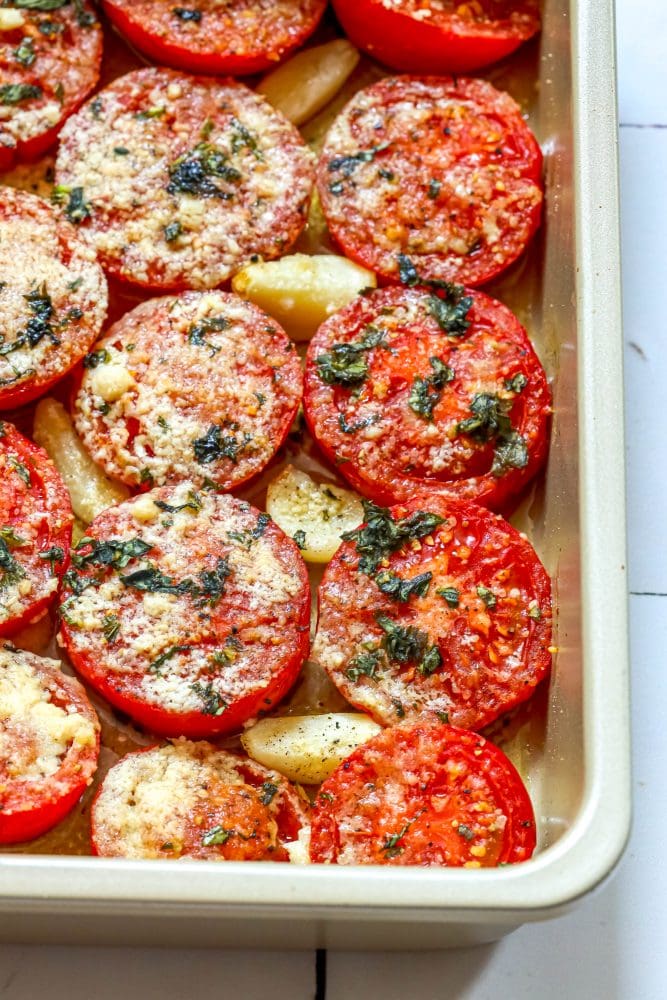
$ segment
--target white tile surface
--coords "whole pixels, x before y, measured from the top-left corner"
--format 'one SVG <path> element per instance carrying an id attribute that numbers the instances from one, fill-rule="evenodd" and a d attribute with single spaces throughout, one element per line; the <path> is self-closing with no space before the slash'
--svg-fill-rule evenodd
<path id="1" fill-rule="evenodd" d="M 630 601 L 634 673 L 635 825 L 629 850 L 617 878 L 571 915 L 550 923 L 523 928 L 498 945 L 431 955 L 328 955 L 328 1000 L 495 1000 L 499 995 L 514 1000 L 661 1000 L 666 995 L 667 877 L 663 854 L 665 820 L 664 801 L 665 719 L 667 715 L 667 676 L 663 656 L 667 645 L 667 597 L 636 596 Z M 618 0 L 620 95 L 621 122 L 631 125 L 664 125 L 663 129 L 625 127 L 621 134 L 625 311 L 626 318 L 631 591 L 667 594 L 667 454 L 667 411 L 664 401 L 667 378 L 667 326 L 664 289 L 667 279 L 667 7 L 663 0 Z M 28 949 L 0 945 L 0 997 L 7 1000 L 30 1000 L 47 994 L 59 1000 L 136 1000 L 204 1000 L 228 996 L 285 1000 L 312 1000 L 314 993 L 314 955 L 307 953 L 292 954 L 125 950 L 112 951 L 57 948 Z"/>

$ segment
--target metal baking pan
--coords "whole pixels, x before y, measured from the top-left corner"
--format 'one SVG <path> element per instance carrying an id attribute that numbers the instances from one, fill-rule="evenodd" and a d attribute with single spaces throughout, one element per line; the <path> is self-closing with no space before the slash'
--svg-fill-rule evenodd
<path id="1" fill-rule="evenodd" d="M 238 946 L 425 949 L 495 940 L 523 923 L 561 914 L 608 876 L 623 851 L 630 825 L 629 737 L 622 361 L 613 0 L 545 0 L 542 37 L 504 65 L 483 74 L 521 100 L 545 151 L 547 198 L 546 224 L 524 263 L 490 290 L 514 309 L 526 323 L 552 379 L 555 409 L 548 472 L 523 512 L 535 544 L 555 582 L 557 654 L 550 683 L 513 724 L 512 751 L 529 785 L 539 823 L 538 852 L 530 862 L 499 870 L 360 868 L 200 862 L 135 862 L 74 856 L 16 853 L 0 854 L 0 938 L 14 941 Z"/>

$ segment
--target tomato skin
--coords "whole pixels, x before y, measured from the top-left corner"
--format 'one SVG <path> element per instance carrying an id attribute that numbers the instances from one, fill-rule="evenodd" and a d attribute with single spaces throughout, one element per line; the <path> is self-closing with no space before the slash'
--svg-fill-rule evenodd
<path id="1" fill-rule="evenodd" d="M 169 292 L 220 287 L 256 254 L 270 260 L 282 255 L 297 239 L 306 222 L 313 184 L 314 158 L 295 127 L 258 94 L 232 78 L 194 77 L 164 67 L 144 67 L 117 78 L 80 109 L 63 128 L 56 164 L 56 182 L 70 189 L 85 188 L 89 215 L 80 224 L 81 235 L 93 246 L 105 271 L 120 282 L 149 291 Z M 100 167 L 107 159 L 115 161 L 113 177 Z"/>
<path id="2" fill-rule="evenodd" d="M 336 14 L 351 41 L 374 58 L 394 69 L 424 74 L 465 73 L 482 68 L 509 55 L 540 29 L 538 5 L 529 2 L 522 5 L 527 8 L 525 23 L 513 25 L 490 19 L 486 22 L 466 23 L 459 18 L 444 13 L 439 17 L 419 19 L 406 10 L 389 8 L 380 0 L 332 0 Z"/>
<path id="3" fill-rule="evenodd" d="M 326 5 L 325 0 L 308 0 L 302 23 L 298 29 L 289 28 L 282 37 L 274 38 L 270 49 L 264 49 L 259 45 L 255 47 L 248 37 L 248 50 L 223 45 L 223 36 L 208 30 L 205 44 L 189 47 L 178 40 L 169 25 L 165 25 L 160 34 L 152 30 L 149 19 L 143 10 L 137 11 L 138 4 L 131 0 L 103 0 L 103 7 L 106 14 L 122 35 L 126 36 L 130 43 L 157 63 L 197 73 L 226 74 L 234 76 L 250 75 L 273 67 L 280 61 L 286 58 L 312 34 L 323 15 Z M 143 8 L 152 6 L 143 2 Z"/>
<path id="4" fill-rule="evenodd" d="M 102 512 L 89 528 L 86 536 L 100 542 L 141 542 L 149 548 L 120 567 L 79 561 L 94 549 L 86 543 L 73 559 L 75 570 L 84 569 L 84 589 L 78 595 L 66 580 L 62 594 L 60 639 L 78 673 L 114 706 L 157 735 L 206 739 L 239 730 L 246 719 L 268 711 L 293 686 L 309 650 L 310 590 L 306 567 L 295 543 L 250 505 L 226 495 L 198 494 L 192 483 L 183 482 L 154 490 Z M 120 577 L 148 569 L 169 578 L 168 587 L 125 584 Z M 162 517 L 157 507 L 151 521 L 144 516 L 146 504 L 158 502 L 176 507 L 190 502 L 195 496 L 200 509 Z M 210 589 L 216 566 L 223 571 L 222 586 L 214 597 Z M 110 640 L 103 633 L 111 615 L 117 626 Z M 143 594 L 154 600 L 169 595 L 157 608 L 147 606 Z M 94 596 L 101 585 L 107 591 L 102 603 Z M 188 588 L 200 585 L 199 595 Z M 176 586 L 190 581 L 183 591 Z"/>
<path id="5" fill-rule="evenodd" d="M 73 226 L 59 215 L 51 204 L 38 196 L 12 188 L 4 188 L 0 202 L 0 267 L 5 279 L 0 292 L 0 328 L 11 333 L 3 336 L 4 355 L 0 359 L 0 410 L 13 409 L 39 397 L 75 367 L 98 335 L 106 317 L 108 292 L 103 272 Z M 21 338 L 28 349 L 17 364 L 13 363 L 15 349 Z M 34 342 L 29 337 L 31 325 L 38 336 Z M 38 302 L 30 302 L 36 293 Z"/>
<path id="6" fill-rule="evenodd" d="M 499 748 L 475 733 L 422 719 L 416 724 L 391 727 L 356 749 L 322 785 L 314 805 L 310 850 L 313 863 L 415 865 L 477 868 L 519 863 L 530 859 L 536 844 L 535 819 L 530 799 L 518 773 Z"/>
<path id="7" fill-rule="evenodd" d="M 307 805 L 283 776 L 254 762 L 205 742 L 194 743 L 178 740 L 167 746 L 151 746 L 126 755 L 107 774 L 94 799 L 91 815 L 91 847 L 93 855 L 107 857 L 195 858 L 215 861 L 244 860 L 287 862 L 290 857 L 284 845 L 297 839 L 300 831 L 308 822 Z M 175 822 L 175 829 L 169 831 L 168 838 L 159 826 L 159 819 L 142 810 L 142 786 L 149 786 L 167 795 L 178 793 L 178 800 L 173 801 L 168 822 Z M 231 835 L 220 843 L 204 844 L 202 834 L 213 828 L 230 830 Z M 164 785 L 165 770 L 174 765 L 181 768 L 180 782 Z M 131 797 L 133 807 L 130 816 L 124 816 L 125 796 Z M 275 824 L 275 841 L 269 830 Z M 136 837 L 141 838 L 141 847 L 137 849 Z M 192 790 L 206 794 L 192 796 Z"/>
<path id="8" fill-rule="evenodd" d="M 541 149 L 513 99 L 482 79 L 402 76 L 385 78 L 359 91 L 343 109 L 329 130 L 317 168 L 317 185 L 321 206 L 333 239 L 347 257 L 376 273 L 381 283 L 399 283 L 402 258 L 407 259 L 422 282 L 445 281 L 477 287 L 497 276 L 521 256 L 539 226 L 543 202 Z"/>
<path id="9" fill-rule="evenodd" d="M 57 591 L 54 582 L 61 580 L 69 565 L 69 555 L 72 535 L 73 515 L 69 494 L 57 470 L 44 450 L 22 435 L 9 422 L 0 422 L 0 519 L 4 527 L 11 527 L 19 538 L 28 533 L 28 525 L 33 524 L 39 515 L 40 521 L 36 534 L 25 551 L 23 545 L 11 551 L 32 585 L 30 595 L 21 601 L 22 607 L 0 623 L 0 637 L 12 636 L 27 624 L 40 618 L 54 601 Z M 49 562 L 38 555 L 56 547 L 62 554 L 62 559 Z M 30 478 L 30 488 L 22 481 L 27 472 Z M 19 466 L 27 470 L 21 474 Z"/>
<path id="10" fill-rule="evenodd" d="M 100 724 L 83 687 L 75 678 L 62 674 L 52 661 L 7 647 L 13 655 L 28 662 L 37 674 L 44 688 L 50 692 L 52 703 L 62 708 L 73 709 L 92 723 L 95 730 L 95 738 L 92 744 L 82 747 L 69 746 L 58 770 L 40 781 L 14 781 L 14 785 L 4 775 L 2 801 L 0 812 L 0 844 L 12 844 L 32 840 L 49 830 L 64 818 L 74 807 L 90 783 L 96 769 L 100 746 Z"/>
<path id="11" fill-rule="evenodd" d="M 72 409 L 76 429 L 89 453 L 111 478 L 123 481 L 132 488 L 145 488 L 146 480 L 157 486 L 177 479 L 212 480 L 223 490 L 235 489 L 260 473 L 285 442 L 302 397 L 302 371 L 294 346 L 280 326 L 259 308 L 233 294 L 188 292 L 178 297 L 150 299 L 124 315 L 95 345 L 92 353 L 107 359 L 82 372 L 75 386 Z M 237 456 L 201 462 L 192 451 L 193 441 L 204 437 L 213 425 L 240 443 Z M 122 371 L 131 371 L 131 383 L 119 397 L 103 406 L 95 384 L 109 362 L 123 365 Z M 224 431 L 232 412 L 237 426 L 231 431 Z M 242 444 L 248 436 L 248 449 Z"/>
<path id="12" fill-rule="evenodd" d="M 458 293 L 472 302 L 465 318 L 469 329 L 452 335 L 439 327 L 430 307 L 437 295 L 429 289 L 388 287 L 356 299 L 324 323 L 309 344 L 306 364 L 304 410 L 309 429 L 327 459 L 361 494 L 382 505 L 404 501 L 418 493 L 480 503 L 494 510 L 503 510 L 541 468 L 546 458 L 550 394 L 545 373 L 523 328 L 508 308 L 478 290 L 460 289 Z M 456 430 L 471 415 L 470 404 L 480 386 L 506 401 L 512 426 L 526 443 L 525 465 L 508 465 L 499 475 L 492 472 L 496 438 L 481 444 Z M 384 330 L 389 350 L 381 345 L 364 354 L 369 372 L 363 384 L 343 385 L 324 383 L 317 362 L 337 344 L 359 342 L 370 327 Z M 444 386 L 429 421 L 417 415 L 410 405 L 411 379 L 431 376 L 428 357 L 434 355 L 449 366 L 454 377 Z M 506 389 L 508 379 L 518 375 L 527 383 L 516 395 Z M 447 455 L 432 457 L 438 443 L 449 441 Z"/>
<path id="13" fill-rule="evenodd" d="M 311 656 L 323 667 L 341 694 L 356 708 L 372 716 L 380 725 L 393 726 L 405 719 L 445 717 L 452 725 L 478 731 L 528 698 L 548 674 L 551 662 L 551 581 L 529 542 L 501 517 L 473 504 L 455 503 L 427 493 L 390 509 L 387 513 L 394 524 L 423 511 L 443 519 L 429 534 L 407 539 L 399 550 L 387 552 L 372 572 L 361 571 L 357 539 L 344 541 L 327 567 L 318 592 L 318 626 Z M 376 579 L 380 569 L 407 582 L 424 573 L 431 574 L 425 591 L 400 600 L 381 590 Z M 395 628 L 404 629 L 418 645 L 412 654 L 394 653 L 386 637 Z M 425 667 L 427 649 L 436 660 Z M 451 604 L 444 592 L 454 590 Z M 369 655 L 376 663 L 369 669 Z"/>
<path id="14" fill-rule="evenodd" d="M 60 130 L 67 119 L 80 106 L 99 81 L 103 51 L 102 25 L 95 19 L 91 3 L 82 4 L 80 12 L 71 6 L 47 12 L 23 10 L 23 25 L 0 34 L 0 76 L 11 83 L 37 85 L 43 90 L 42 99 L 47 102 L 58 101 L 62 113 L 54 126 L 47 119 L 30 127 L 29 133 L 25 136 L 0 121 L 0 172 L 10 170 L 18 163 L 36 161 L 56 142 Z M 15 56 L 16 48 L 27 38 L 33 43 L 35 59 L 28 65 L 19 63 Z M 38 29 L 46 20 L 59 28 L 47 35 Z M 79 12 L 84 18 L 90 18 L 90 24 L 79 23 Z M 24 107 L 19 105 L 16 112 L 19 117 Z M 58 88 L 59 83 L 63 88 L 62 93 Z M 32 103 L 28 110 L 33 111 Z"/>

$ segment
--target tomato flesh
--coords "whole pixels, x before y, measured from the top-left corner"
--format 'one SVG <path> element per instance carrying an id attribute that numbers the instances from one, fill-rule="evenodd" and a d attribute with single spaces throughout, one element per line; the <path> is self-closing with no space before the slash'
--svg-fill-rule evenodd
<path id="1" fill-rule="evenodd" d="M 63 123 L 93 89 L 99 79 L 102 54 L 102 31 L 91 4 L 84 2 L 77 9 L 70 4 L 48 12 L 26 8 L 11 12 L 18 16 L 16 26 L 0 32 L 0 171 L 10 170 L 17 161 L 34 160 L 43 154 L 55 141 Z"/>
<path id="2" fill-rule="evenodd" d="M 41 617 L 56 597 L 59 582 L 68 567 L 73 518 L 69 495 L 55 467 L 44 451 L 22 435 L 9 423 L 0 421 L 0 555 L 2 563 L 0 585 L 0 636 L 13 635 L 28 623 Z"/>
<path id="3" fill-rule="evenodd" d="M 489 281 L 515 261 L 523 252 L 539 224 L 542 201 L 540 148 L 513 99 L 484 80 L 428 77 L 389 77 L 356 93 L 330 128 L 318 166 L 317 183 L 322 208 L 333 237 L 347 255 L 387 280 L 396 284 L 406 269 L 414 268 L 421 281 L 441 280 L 476 286 Z"/>
<path id="4" fill-rule="evenodd" d="M 326 456 L 358 491 L 379 503 L 401 502 L 418 492 L 478 502 L 498 510 L 536 474 L 546 457 L 550 395 L 545 374 L 524 329 L 507 307 L 480 292 L 458 288 L 450 294 L 422 288 L 386 288 L 360 297 L 324 323 L 311 342 L 307 357 L 304 406 L 310 430 Z"/>
<path id="5" fill-rule="evenodd" d="M 551 591 L 549 578 L 528 541 L 502 519 L 477 505 L 450 503 L 430 493 L 388 510 L 366 504 L 366 525 L 343 543 L 325 571 L 319 590 L 319 622 L 312 654 L 347 700 L 383 725 L 393 725 L 405 718 L 435 715 L 465 729 L 480 729 L 529 697 L 550 668 Z"/>
<path id="6" fill-rule="evenodd" d="M 135 46 L 157 62 L 198 73 L 215 73 L 237 75 L 248 75 L 270 68 L 300 46 L 315 29 L 326 7 L 326 0 L 269 0 L 235 0 L 221 5 L 217 0 L 201 0 L 191 8 L 174 8 L 156 0 L 103 0 L 104 10 L 119 30 Z"/>
<path id="7" fill-rule="evenodd" d="M 178 298 L 153 299 L 138 306 L 112 327 L 84 361 L 84 371 L 74 404 L 74 422 L 85 446 L 110 476 L 135 487 L 178 479 L 211 480 L 224 489 L 233 489 L 261 471 L 282 445 L 296 414 L 303 389 L 300 361 L 284 331 L 264 311 L 232 294 L 187 292 Z M 113 385 L 114 372 L 124 379 L 121 393 Z"/>
<path id="8" fill-rule="evenodd" d="M 181 740 L 170 746 L 149 748 L 124 757 L 107 775 L 94 802 L 92 814 L 92 853 L 109 857 L 193 858 L 222 861 L 290 861 L 285 844 L 295 841 L 306 822 L 306 812 L 302 801 L 284 777 L 275 772 L 206 743 L 194 744 Z"/>
<path id="9" fill-rule="evenodd" d="M 453 0 L 333 0 L 334 9 L 349 38 L 360 48 L 376 59 L 394 69 L 422 74 L 466 73 L 491 64 L 510 54 L 540 29 L 539 0 L 477 0 L 469 4 L 457 3 Z"/>
<path id="10" fill-rule="evenodd" d="M 74 806 L 90 783 L 97 764 L 100 725 L 83 688 L 78 681 L 61 673 L 52 661 L 6 646 L 0 652 L 0 843 L 7 844 L 32 840 L 57 824 Z"/>
<path id="11" fill-rule="evenodd" d="M 311 858 L 314 862 L 345 864 L 380 864 L 479 868 L 528 861 L 536 845 L 535 822 L 531 802 L 518 773 L 503 752 L 479 735 L 435 722 L 421 721 L 416 724 L 397 726 L 382 732 L 351 754 L 321 786 L 314 808 L 311 839 Z"/>
<path id="12" fill-rule="evenodd" d="M 61 638 L 77 671 L 109 702 L 154 733 L 200 739 L 238 730 L 247 719 L 270 710 L 291 688 L 308 651 L 310 598 L 307 571 L 296 544 L 268 519 L 245 502 L 204 490 L 186 481 L 144 494 L 101 513 L 88 529 L 87 539 L 73 554 L 73 572 L 65 580 L 61 610 Z"/>

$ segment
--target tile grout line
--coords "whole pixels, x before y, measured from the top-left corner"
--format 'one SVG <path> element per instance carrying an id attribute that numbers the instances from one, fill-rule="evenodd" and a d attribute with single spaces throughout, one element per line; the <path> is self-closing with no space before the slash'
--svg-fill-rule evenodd
<path id="1" fill-rule="evenodd" d="M 667 124 L 663 123 L 641 123 L 623 122 L 619 122 L 619 128 L 648 129 L 663 130 L 667 129 Z"/>
<path id="2" fill-rule="evenodd" d="M 630 596 L 640 596 L 663 597 L 667 597 L 667 592 L 639 592 L 629 591 Z"/>

